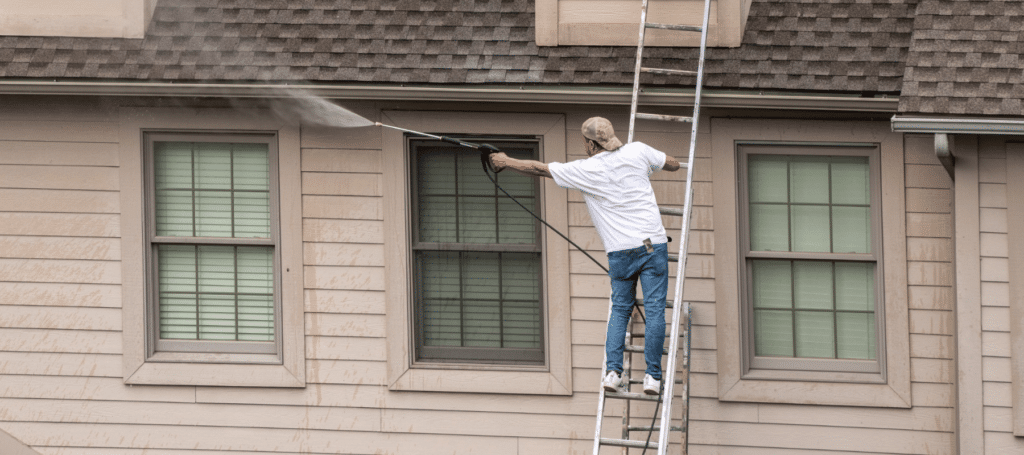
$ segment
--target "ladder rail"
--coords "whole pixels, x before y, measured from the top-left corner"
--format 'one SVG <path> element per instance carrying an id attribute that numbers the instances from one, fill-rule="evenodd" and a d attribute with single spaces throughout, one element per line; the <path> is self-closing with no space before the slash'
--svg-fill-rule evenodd
<path id="1" fill-rule="evenodd" d="M 634 81 L 632 90 L 630 114 L 630 120 L 628 132 L 627 143 L 633 142 L 635 120 L 638 104 L 639 93 L 640 89 L 639 84 L 642 65 L 642 54 L 644 46 L 646 23 L 646 19 L 648 7 L 648 0 L 642 0 L 638 43 L 634 73 Z"/>
<path id="2" fill-rule="evenodd" d="M 693 200 L 693 172 L 698 131 L 699 113 L 705 65 L 705 57 L 711 0 L 705 0 L 705 4 L 701 37 L 700 53 L 695 91 L 695 100 L 689 150 L 682 230 L 682 237 L 677 265 L 677 275 L 673 305 L 673 331 L 675 335 L 670 341 L 667 370 L 673 379 L 675 372 L 676 355 L 678 348 L 678 333 L 680 309 L 687 314 L 687 325 L 691 315 L 689 302 L 683 303 L 683 287 L 685 279 L 685 266 L 687 258 Z M 673 396 L 674 380 L 666 381 L 664 389 L 664 400 L 667 405 L 662 408 L 661 425 L 659 437 L 658 455 L 665 455 L 668 445 L 669 423 L 671 416 L 671 400 Z M 685 413 L 689 414 L 689 383 L 686 387 L 687 392 L 683 398 L 685 402 Z M 684 453 L 686 453 L 689 439 L 689 422 L 686 422 L 687 430 L 684 436 Z M 686 342 L 689 346 L 692 332 L 688 330 Z M 689 361 L 685 371 L 689 377 Z M 689 348 L 685 354 L 689 356 Z"/>

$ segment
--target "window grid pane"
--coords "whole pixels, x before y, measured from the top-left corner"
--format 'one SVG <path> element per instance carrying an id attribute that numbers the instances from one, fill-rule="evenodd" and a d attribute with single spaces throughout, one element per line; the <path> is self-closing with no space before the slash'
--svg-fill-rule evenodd
<path id="1" fill-rule="evenodd" d="M 433 348 L 468 348 L 508 350 L 512 359 L 516 349 L 535 350 L 543 349 L 543 328 L 541 300 L 541 254 L 533 252 L 472 251 L 474 244 L 487 244 L 489 249 L 499 245 L 536 245 L 539 241 L 538 222 L 498 190 L 481 170 L 479 155 L 445 145 L 413 145 L 417 165 L 414 173 L 417 196 L 417 241 L 421 243 L 441 243 L 455 245 L 470 251 L 439 251 L 414 246 L 417 269 L 418 330 L 421 346 Z M 537 211 L 537 183 L 532 178 L 503 172 L 495 177 L 502 187 L 530 209 Z M 524 159 L 537 159 L 533 146 L 510 144 L 501 148 L 509 155 Z M 503 360 L 503 354 L 490 353 L 476 360 Z"/>
<path id="2" fill-rule="evenodd" d="M 267 239 L 271 237 L 270 222 L 271 190 L 270 145 L 265 143 L 190 142 L 186 141 L 153 141 L 152 145 L 153 215 L 156 236 L 182 238 L 179 244 L 154 243 L 157 317 L 157 333 L 162 340 L 182 340 L 271 342 L 275 340 L 275 279 L 274 246 L 248 246 L 188 244 L 190 237 L 252 238 Z"/>

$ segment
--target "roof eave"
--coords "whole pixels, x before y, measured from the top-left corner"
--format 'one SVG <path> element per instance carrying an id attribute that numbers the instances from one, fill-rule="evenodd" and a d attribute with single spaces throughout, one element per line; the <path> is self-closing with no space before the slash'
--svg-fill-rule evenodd
<path id="1" fill-rule="evenodd" d="M 357 100 L 450 101 L 627 105 L 632 101 L 629 87 L 562 86 L 520 86 L 506 85 L 484 86 L 416 86 L 396 85 L 248 83 L 174 83 L 170 82 L 23 80 L 0 80 L 0 94 L 42 95 L 137 96 L 172 97 L 256 98 L 288 97 L 290 91 L 299 88 L 324 98 Z M 895 113 L 898 105 L 897 97 L 868 97 L 840 94 L 797 94 L 744 91 L 708 90 L 704 89 L 701 103 L 704 107 L 727 108 L 814 110 Z M 693 105 L 694 89 L 657 88 L 646 91 L 644 105 L 667 106 Z"/>

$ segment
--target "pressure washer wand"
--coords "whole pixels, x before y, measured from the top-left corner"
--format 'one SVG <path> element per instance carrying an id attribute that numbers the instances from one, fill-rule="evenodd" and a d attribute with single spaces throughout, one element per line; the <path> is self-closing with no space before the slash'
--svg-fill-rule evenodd
<path id="1" fill-rule="evenodd" d="M 375 126 L 385 127 L 412 134 L 435 139 L 445 142 L 477 150 L 481 152 L 481 162 L 485 172 L 489 171 L 496 174 L 501 171 L 497 171 L 491 166 L 490 159 L 491 154 L 502 152 L 499 149 L 489 144 L 479 144 L 468 142 L 445 136 L 439 136 L 389 125 L 379 122 L 375 122 Z"/>

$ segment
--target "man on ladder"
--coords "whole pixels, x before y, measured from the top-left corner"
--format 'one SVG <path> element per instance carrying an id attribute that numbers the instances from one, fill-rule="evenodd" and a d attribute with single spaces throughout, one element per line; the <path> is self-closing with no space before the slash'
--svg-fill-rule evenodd
<path id="1" fill-rule="evenodd" d="M 665 311 L 668 279 L 668 264 L 667 239 L 649 177 L 657 170 L 676 171 L 681 167 L 676 159 L 641 142 L 620 143 L 609 120 L 595 116 L 583 122 L 582 133 L 588 158 L 567 163 L 554 162 L 547 164 L 531 160 L 518 160 L 501 153 L 492 154 L 491 162 L 495 172 L 507 168 L 524 175 L 550 177 L 562 188 L 581 190 L 590 215 L 607 253 L 612 292 L 612 307 L 606 339 L 606 359 L 607 373 L 601 384 L 609 392 L 623 392 L 622 374 L 625 334 L 632 309 L 635 304 L 637 281 L 642 284 L 646 317 L 644 352 L 646 371 L 643 386 L 645 395 L 659 395 L 662 377 L 661 360 L 665 335 Z"/>

